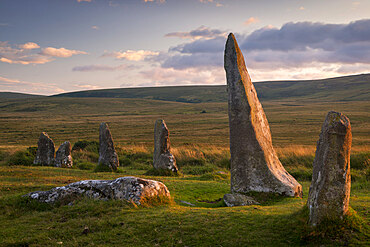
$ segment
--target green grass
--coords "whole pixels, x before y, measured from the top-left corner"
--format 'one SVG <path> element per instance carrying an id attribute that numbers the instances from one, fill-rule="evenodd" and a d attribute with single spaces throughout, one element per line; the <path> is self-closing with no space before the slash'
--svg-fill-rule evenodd
<path id="1" fill-rule="evenodd" d="M 122 174 L 112 173 L 96 173 L 75 169 L 67 169 L 47 167 L 0 166 L 0 236 L 3 246 L 57 246 L 62 242 L 64 246 L 105 246 L 109 245 L 142 246 L 288 246 L 315 245 L 320 239 L 321 230 L 314 233 L 306 227 L 306 217 L 302 211 L 306 202 L 310 181 L 300 179 L 304 192 L 304 198 L 278 198 L 260 205 L 227 208 L 220 199 L 230 189 L 229 178 L 216 179 L 199 175 L 185 175 L 178 177 L 139 176 L 161 181 L 166 184 L 170 191 L 175 203 L 159 206 L 146 206 L 136 207 L 120 201 L 100 201 L 86 200 L 78 201 L 72 206 L 58 206 L 54 207 L 26 200 L 19 196 L 35 190 L 45 190 L 77 181 L 88 179 L 112 179 L 130 174 L 131 170 L 122 168 Z M 367 243 L 369 231 L 368 227 L 369 187 L 358 187 L 355 181 L 351 194 L 350 206 L 356 211 L 361 222 L 345 230 L 346 234 L 345 238 L 330 230 L 323 231 L 333 239 L 324 239 L 330 246 L 345 244 L 360 246 Z M 184 201 L 196 205 L 191 206 L 184 203 Z"/>

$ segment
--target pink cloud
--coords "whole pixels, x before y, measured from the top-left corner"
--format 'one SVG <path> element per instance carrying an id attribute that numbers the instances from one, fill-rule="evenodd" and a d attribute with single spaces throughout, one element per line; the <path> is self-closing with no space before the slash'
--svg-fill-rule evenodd
<path id="1" fill-rule="evenodd" d="M 63 58 L 70 57 L 73 55 L 83 54 L 87 54 L 86 52 L 77 50 L 71 50 L 64 48 L 60 48 L 46 47 L 48 48 L 43 48 L 41 53 L 40 54 L 48 56 L 57 57 L 61 57 Z"/>

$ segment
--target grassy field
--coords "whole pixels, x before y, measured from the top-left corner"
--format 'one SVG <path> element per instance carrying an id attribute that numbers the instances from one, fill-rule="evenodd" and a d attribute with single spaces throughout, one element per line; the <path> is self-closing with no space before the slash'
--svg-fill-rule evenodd
<path id="1" fill-rule="evenodd" d="M 50 97 L 38 98 L 0 99 L 0 224 L 0 246 L 159 246 L 275 246 L 336 245 L 366 246 L 369 241 L 369 223 L 370 195 L 369 191 L 370 151 L 370 101 L 313 101 L 306 98 L 262 101 L 271 128 L 273 143 L 284 166 L 303 186 L 304 198 L 275 198 L 256 206 L 226 208 L 221 199 L 230 189 L 228 123 L 226 102 L 190 103 L 164 101 L 149 99 Z M 316 231 L 306 227 L 307 213 L 304 209 L 311 179 L 315 148 L 324 118 L 329 110 L 341 111 L 350 118 L 353 135 L 353 144 L 351 160 L 352 185 L 350 205 L 354 209 L 347 225 L 333 225 L 337 229 L 330 231 Z M 83 200 L 71 206 L 51 207 L 25 200 L 20 196 L 32 191 L 44 190 L 85 179 L 110 179 L 131 175 L 163 181 L 170 191 L 174 201 L 168 205 L 135 207 L 121 202 L 102 202 Z M 151 168 L 153 145 L 153 135 L 154 123 L 157 118 L 164 118 L 169 128 L 173 152 L 183 175 L 179 177 L 149 176 L 144 174 Z M 74 169 L 31 166 L 39 134 L 45 130 L 58 146 L 67 140 L 77 147 L 73 151 Z M 104 173 L 94 172 L 98 158 L 98 128 L 101 121 L 108 122 L 115 142 L 121 165 L 117 173 Z"/>
<path id="2" fill-rule="evenodd" d="M 37 98 L 35 99 L 24 99 L 0 100 L 0 146 L 5 147 L 24 146 L 35 146 L 41 132 L 45 130 L 58 146 L 67 139 L 73 142 L 80 140 L 98 140 L 98 130 L 100 122 L 108 122 L 116 143 L 122 145 L 137 145 L 152 146 L 154 123 L 157 118 L 164 118 L 170 130 L 173 146 L 210 144 L 222 147 L 228 147 L 228 120 L 226 103 L 202 103 L 196 104 L 138 99 L 84 98 Z M 272 131 L 274 145 L 278 147 L 285 147 L 289 145 L 302 145 L 315 146 L 325 117 L 328 111 L 333 110 L 342 112 L 350 118 L 353 134 L 353 149 L 370 145 L 370 114 L 369 109 L 370 101 L 332 102 L 315 102 L 303 101 L 268 101 L 262 102 Z"/>

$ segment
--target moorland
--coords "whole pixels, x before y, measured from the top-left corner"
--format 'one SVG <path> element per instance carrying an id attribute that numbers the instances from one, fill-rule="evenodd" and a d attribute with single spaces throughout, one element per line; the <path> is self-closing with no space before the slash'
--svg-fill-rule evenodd
<path id="1" fill-rule="evenodd" d="M 370 74 L 310 81 L 261 82 L 255 84 L 271 128 L 273 143 L 284 166 L 303 186 L 304 198 L 270 198 L 262 201 L 261 205 L 227 208 L 221 199 L 230 189 L 227 95 L 226 86 L 201 86 L 98 90 L 70 93 L 48 97 L 23 94 L 0 93 L 0 238 L 3 246 L 79 246 L 83 245 L 92 246 L 123 245 L 128 246 L 290 246 L 323 244 L 332 245 L 367 245 L 369 240 L 369 217 L 370 199 L 369 195 L 370 131 Z M 322 231 L 309 229 L 306 225 L 307 213 L 304 208 L 312 175 L 312 166 L 316 145 L 324 118 L 329 110 L 339 111 L 348 116 L 351 122 L 353 138 L 351 160 L 352 186 L 350 204 L 352 217 L 343 225 L 333 225 Z M 85 179 L 110 179 L 131 175 L 162 181 L 169 189 L 174 201 L 165 205 L 145 205 L 137 207 L 123 202 L 102 202 L 83 200 L 72 206 L 49 206 L 27 201 L 20 196 L 35 190 L 44 190 Z M 154 121 L 159 118 L 165 119 L 169 129 L 172 148 L 182 175 L 178 176 L 162 176 L 146 175 L 152 164 Z M 74 168 L 68 169 L 32 165 L 39 135 L 44 130 L 55 142 L 56 148 L 67 139 L 72 143 Z M 121 163 L 117 173 L 95 171 L 98 158 L 99 123 L 108 122 Z"/>

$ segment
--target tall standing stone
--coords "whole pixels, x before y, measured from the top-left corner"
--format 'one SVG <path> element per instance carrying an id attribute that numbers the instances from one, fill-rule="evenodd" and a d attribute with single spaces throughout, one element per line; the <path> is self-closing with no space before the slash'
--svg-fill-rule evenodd
<path id="1" fill-rule="evenodd" d="M 313 174 L 307 204 L 309 211 L 309 224 L 314 226 L 320 223 L 324 219 L 343 219 L 343 216 L 348 212 L 350 193 L 351 182 L 350 171 L 350 155 L 352 139 L 351 127 L 349 119 L 344 115 L 340 113 L 331 111 L 327 115 L 323 125 L 317 146 L 313 167 Z"/>
<path id="2" fill-rule="evenodd" d="M 45 166 L 53 165 L 54 163 L 55 148 L 53 140 L 50 138 L 46 132 L 42 132 L 39 138 L 38 143 L 38 147 L 37 151 L 36 156 L 33 163 L 39 165 L 47 165 Z"/>
<path id="3" fill-rule="evenodd" d="M 71 153 L 72 147 L 71 148 L 71 144 L 69 141 L 65 141 L 67 142 L 62 143 L 58 149 L 56 153 L 55 164 L 56 167 L 70 168 L 74 165 L 73 164 Z"/>
<path id="4" fill-rule="evenodd" d="M 176 160 L 172 153 L 171 154 L 170 146 L 169 131 L 163 119 L 159 119 L 155 122 L 154 137 L 154 146 L 153 165 L 155 169 L 159 169 L 170 170 L 177 173 L 178 169 L 176 164 Z"/>
<path id="5" fill-rule="evenodd" d="M 115 150 L 112 136 L 108 126 L 106 123 L 102 122 L 100 125 L 99 140 L 99 161 L 98 159 L 99 164 L 105 165 L 109 167 L 113 170 L 117 170 L 117 168 L 119 165 L 119 161 L 118 156 Z"/>
<path id="6" fill-rule="evenodd" d="M 284 168 L 280 162 L 272 144 L 271 134 L 268 122 L 261 104 L 258 99 L 256 91 L 252 83 L 245 65 L 244 59 L 239 47 L 232 32 L 228 37 L 225 48 L 224 60 L 224 64 L 227 80 L 230 137 L 231 169 L 231 193 L 244 193 L 252 191 L 277 193 L 287 196 L 302 196 L 302 187 Z"/>

